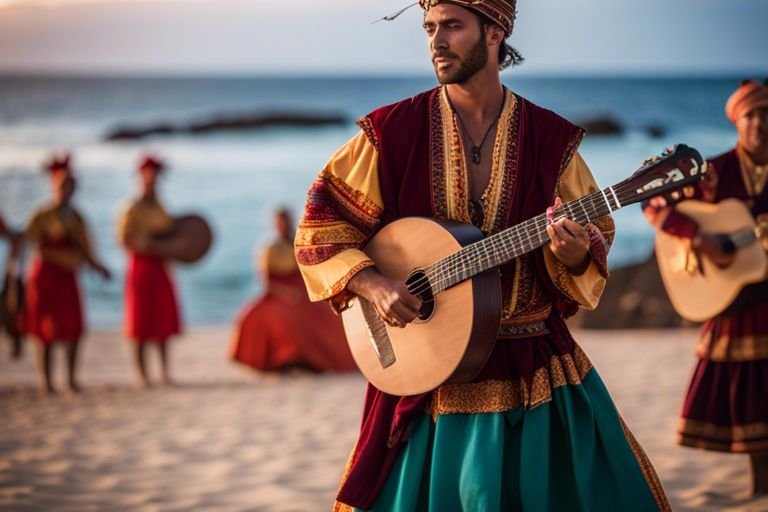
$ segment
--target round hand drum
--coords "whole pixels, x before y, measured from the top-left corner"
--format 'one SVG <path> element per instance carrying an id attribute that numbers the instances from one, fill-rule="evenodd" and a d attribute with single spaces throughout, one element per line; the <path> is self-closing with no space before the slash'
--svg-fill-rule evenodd
<path id="1" fill-rule="evenodd" d="M 174 232 L 153 240 L 153 251 L 164 257 L 184 263 L 194 263 L 204 257 L 212 245 L 213 235 L 208 223 L 201 216 L 194 214 L 189 214 L 174 218 Z"/>

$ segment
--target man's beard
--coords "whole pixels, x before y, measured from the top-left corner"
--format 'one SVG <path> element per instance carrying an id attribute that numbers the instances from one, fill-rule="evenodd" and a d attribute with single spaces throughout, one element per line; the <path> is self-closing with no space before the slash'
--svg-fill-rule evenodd
<path id="1" fill-rule="evenodd" d="M 441 72 L 435 65 L 435 70 L 438 81 L 441 85 L 463 83 L 484 68 L 488 60 L 488 49 L 482 36 L 482 34 L 476 45 L 471 48 L 465 58 L 461 59 L 457 54 L 446 51 L 438 51 L 434 57 L 449 57 L 458 61 L 458 67 L 448 69 Z"/>

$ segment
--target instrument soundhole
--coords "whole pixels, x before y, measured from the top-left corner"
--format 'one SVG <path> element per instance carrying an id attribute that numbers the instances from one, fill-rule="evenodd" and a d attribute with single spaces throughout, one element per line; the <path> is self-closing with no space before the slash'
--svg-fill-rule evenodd
<path id="1" fill-rule="evenodd" d="M 409 276 L 405 283 L 410 293 L 420 298 L 422 302 L 419 311 L 417 322 L 426 322 L 433 316 L 435 308 L 435 300 L 431 285 L 426 274 L 423 270 L 415 270 Z"/>

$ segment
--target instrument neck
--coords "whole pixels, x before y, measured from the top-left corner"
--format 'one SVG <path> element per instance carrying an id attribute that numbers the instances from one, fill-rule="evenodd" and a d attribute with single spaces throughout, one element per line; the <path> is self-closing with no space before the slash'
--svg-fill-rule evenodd
<path id="1" fill-rule="evenodd" d="M 614 189 L 610 187 L 565 204 L 547 214 L 542 214 L 475 243 L 469 245 L 432 265 L 426 272 L 432 287 L 433 293 L 438 293 L 487 270 L 507 263 L 550 242 L 546 227 L 563 218 L 569 218 L 582 225 L 586 225 L 593 220 L 606 215 L 624 206 Z"/>

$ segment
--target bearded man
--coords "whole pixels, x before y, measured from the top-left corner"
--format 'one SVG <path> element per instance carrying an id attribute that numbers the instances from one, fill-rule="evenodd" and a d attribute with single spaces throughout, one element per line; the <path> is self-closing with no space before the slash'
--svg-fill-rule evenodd
<path id="1" fill-rule="evenodd" d="M 609 216 L 583 226 L 567 218 L 549 225 L 551 244 L 501 266 L 502 321 L 495 347 L 485 366 L 471 382 L 444 385 L 430 393 L 407 397 L 391 396 L 369 385 L 361 430 L 338 494 L 335 510 L 417 511 L 602 510 L 644 511 L 669 509 L 663 489 L 647 457 L 622 422 L 600 378 L 563 321 L 580 307 L 595 308 L 607 278 L 606 256 L 615 231 Z M 312 300 L 327 300 L 336 311 L 345 310 L 356 295 L 369 301 L 386 324 L 402 328 L 417 317 L 421 299 L 411 295 L 404 284 L 381 275 L 361 248 L 383 227 L 399 218 L 419 216 L 471 223 L 489 236 L 544 212 L 549 207 L 599 190 L 586 164 L 577 151 L 584 130 L 506 89 L 501 82 L 499 70 L 522 59 L 506 42 L 513 30 L 516 11 L 515 0 L 421 0 L 426 35 L 439 87 L 369 114 L 358 121 L 361 131 L 334 154 L 311 187 L 295 241 L 296 255 Z"/>

